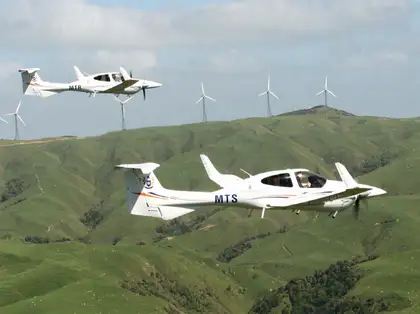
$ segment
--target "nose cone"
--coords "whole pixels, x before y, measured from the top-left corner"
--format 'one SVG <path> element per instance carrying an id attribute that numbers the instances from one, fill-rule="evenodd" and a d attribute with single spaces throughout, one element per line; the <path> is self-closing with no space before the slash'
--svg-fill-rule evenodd
<path id="1" fill-rule="evenodd" d="M 375 187 L 369 192 L 368 197 L 374 197 L 384 195 L 387 193 L 385 190 Z"/>
<path id="2" fill-rule="evenodd" d="M 148 81 L 147 86 L 148 84 L 148 88 L 155 88 L 162 87 L 163 85 L 163 84 L 156 82 L 152 81 Z"/>

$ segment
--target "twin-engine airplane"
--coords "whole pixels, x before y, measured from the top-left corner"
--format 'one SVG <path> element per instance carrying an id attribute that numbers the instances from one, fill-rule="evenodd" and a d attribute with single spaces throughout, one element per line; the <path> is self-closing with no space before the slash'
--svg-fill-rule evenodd
<path id="1" fill-rule="evenodd" d="M 129 75 L 123 67 L 120 67 L 120 72 L 107 72 L 90 75 L 81 72 L 78 67 L 74 66 L 74 70 L 76 74 L 77 80 L 70 83 L 60 83 L 43 81 L 38 73 L 39 68 L 26 68 L 20 69 L 23 91 L 24 95 L 36 96 L 44 98 L 49 97 L 67 91 L 71 91 L 87 93 L 94 98 L 97 93 L 106 94 L 113 94 L 117 96 L 121 94 L 131 96 L 142 90 L 144 99 L 146 101 L 146 90 L 161 87 L 161 83 L 151 81 L 132 78 L 131 72 Z"/>
<path id="2" fill-rule="evenodd" d="M 386 191 L 376 187 L 357 183 L 341 163 L 335 164 L 342 181 L 329 180 L 306 169 L 293 169 L 279 170 L 262 173 L 243 179 L 233 175 L 220 174 L 214 167 L 206 155 L 200 155 L 210 179 L 218 184 L 223 188 L 212 192 L 184 191 L 165 189 L 159 182 L 153 171 L 161 165 L 154 163 L 130 164 L 123 164 L 114 166 L 119 169 L 125 169 L 126 198 L 128 210 L 134 215 L 157 217 L 168 220 L 188 214 L 200 206 L 233 206 L 251 209 L 262 209 L 262 219 L 266 210 L 298 210 L 328 212 L 334 219 L 338 213 L 355 205 L 355 214 L 358 215 L 360 200 L 386 194 Z"/>

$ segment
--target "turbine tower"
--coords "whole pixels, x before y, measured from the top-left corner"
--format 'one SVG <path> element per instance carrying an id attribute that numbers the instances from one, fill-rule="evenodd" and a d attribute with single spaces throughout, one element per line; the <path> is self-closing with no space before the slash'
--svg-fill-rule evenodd
<path id="1" fill-rule="evenodd" d="M 216 102 L 216 100 L 210 97 L 205 94 L 203 82 L 201 82 L 201 84 L 202 94 L 200 98 L 196 103 L 197 104 L 201 101 L 202 101 L 203 117 L 203 122 L 207 122 L 207 118 L 205 102 L 205 98 L 206 98 L 215 102 Z"/>
<path id="2" fill-rule="evenodd" d="M 328 89 L 328 86 L 327 75 L 325 79 L 324 89 L 315 95 L 317 96 L 322 95 L 320 94 L 324 93 L 324 98 L 325 104 L 324 102 L 325 107 L 328 107 L 327 99 L 327 95 L 329 92 L 332 96 L 337 97 L 332 91 Z"/>
<path id="3" fill-rule="evenodd" d="M 125 104 L 134 97 L 132 96 L 128 97 L 127 99 L 123 101 L 116 96 L 114 96 L 114 99 L 120 103 L 121 111 L 122 129 L 122 130 L 126 130 L 125 119 Z"/>
<path id="4" fill-rule="evenodd" d="M 14 140 L 18 140 L 19 138 L 18 120 L 19 119 L 22 123 L 25 127 L 26 126 L 25 122 L 23 120 L 19 114 L 19 112 L 18 114 L 21 104 L 21 100 L 20 100 L 17 107 L 16 111 L 11 113 L 6 114 L 6 116 L 10 116 L 13 115 L 14 117 L 15 131 L 15 135 Z"/>
<path id="5" fill-rule="evenodd" d="M 268 76 L 267 90 L 264 92 L 258 95 L 259 97 L 265 95 L 266 93 L 267 97 L 267 115 L 268 117 L 272 117 L 272 114 L 270 104 L 270 94 L 275 97 L 275 98 L 279 100 L 279 97 L 274 94 L 270 89 L 270 76 Z"/>

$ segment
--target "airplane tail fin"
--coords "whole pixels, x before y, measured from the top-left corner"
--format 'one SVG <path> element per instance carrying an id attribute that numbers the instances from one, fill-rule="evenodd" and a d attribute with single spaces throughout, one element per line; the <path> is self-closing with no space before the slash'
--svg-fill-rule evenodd
<path id="1" fill-rule="evenodd" d="M 43 81 L 38 73 L 41 70 L 38 68 L 23 68 L 18 70 L 21 74 L 23 94 L 30 96 L 38 96 L 44 98 L 52 96 L 57 94 L 57 92 L 45 90 L 43 90 L 44 86 L 43 86 L 45 82 Z"/>
<path id="2" fill-rule="evenodd" d="M 83 74 L 77 66 L 73 66 L 73 68 L 74 70 L 78 81 L 83 81 L 85 77 Z"/>
<path id="3" fill-rule="evenodd" d="M 25 95 L 30 95 L 39 96 L 37 95 L 35 87 L 39 86 L 42 82 L 42 80 L 39 74 L 38 75 L 39 68 L 25 68 L 21 69 L 18 70 L 21 74 L 22 86 L 24 96 Z"/>
<path id="4" fill-rule="evenodd" d="M 218 185 L 223 188 L 227 188 L 229 186 L 243 182 L 243 179 L 235 175 L 227 174 L 221 174 L 214 166 L 210 160 L 206 155 L 202 154 L 201 153 L 200 157 L 209 178 Z"/>
<path id="5" fill-rule="evenodd" d="M 162 186 L 153 171 L 161 165 L 154 163 L 144 163 L 140 164 L 121 164 L 114 167 L 125 169 L 124 177 L 126 188 L 126 204 L 129 212 L 133 215 L 153 217 L 157 217 L 164 220 L 168 220 L 185 215 L 195 210 L 192 209 L 174 206 L 167 206 L 163 205 L 170 199 L 165 194 L 166 189 Z"/>

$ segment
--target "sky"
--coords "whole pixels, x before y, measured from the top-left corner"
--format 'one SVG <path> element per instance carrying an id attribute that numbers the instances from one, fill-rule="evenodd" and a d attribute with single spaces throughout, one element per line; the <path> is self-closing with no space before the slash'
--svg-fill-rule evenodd
<path id="1" fill-rule="evenodd" d="M 200 122 L 202 118 L 201 106 L 195 103 L 201 95 L 200 83 L 204 83 L 206 93 L 218 102 L 207 102 L 207 115 L 209 120 L 215 121 L 266 116 L 266 100 L 257 96 L 267 88 L 267 77 L 271 75 L 271 89 L 280 99 L 272 99 L 271 104 L 274 114 L 323 104 L 323 97 L 314 95 L 323 88 L 324 80 L 328 74 L 328 86 L 338 98 L 329 97 L 329 105 L 360 115 L 370 115 L 390 117 L 420 117 L 420 101 L 418 95 L 420 84 L 420 2 L 416 0 L 170 0 L 78 0 L 67 1 L 47 0 L 15 0 L 5 2 L 0 13 L 0 36 L 2 43 L 0 54 L 0 92 L 2 96 L 0 116 L 8 120 L 10 124 L 0 123 L 0 138 L 14 138 L 13 119 L 2 115 L 15 110 L 18 102 L 22 99 L 21 115 L 27 126 L 20 125 L 20 138 L 27 139 L 66 135 L 93 136 L 121 129 L 120 105 L 109 95 L 98 95 L 91 99 L 85 93 L 66 92 L 44 99 L 33 96 L 23 96 L 19 67 L 39 67 L 42 80 L 53 82 L 69 82 L 76 79 L 73 64 L 89 74 L 118 70 L 120 65 L 133 72 L 134 77 L 152 80 L 164 84 L 161 88 L 148 91 L 146 101 L 138 94 L 126 105 L 126 124 L 129 129 L 153 126 L 172 125 Z"/>

